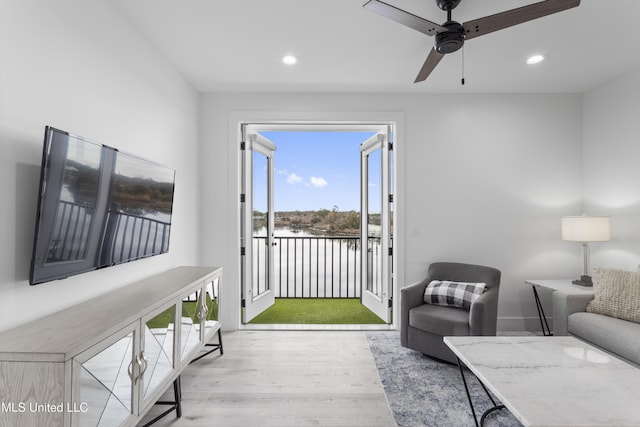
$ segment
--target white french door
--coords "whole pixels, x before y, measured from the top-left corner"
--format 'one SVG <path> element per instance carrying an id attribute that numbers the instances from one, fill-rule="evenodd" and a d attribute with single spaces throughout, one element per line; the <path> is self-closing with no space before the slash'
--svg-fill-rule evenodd
<path id="1" fill-rule="evenodd" d="M 277 146 L 261 133 L 265 131 L 282 130 L 307 131 L 311 132 L 341 130 L 376 133 L 360 145 L 360 172 L 361 176 L 360 197 L 360 254 L 354 268 L 359 269 L 360 298 L 363 304 L 387 323 L 392 323 L 393 281 L 393 204 L 392 200 L 393 176 L 392 126 L 379 124 L 246 124 L 242 126 L 243 149 L 241 156 L 242 164 L 241 207 L 241 279 L 242 323 L 246 324 L 275 303 L 275 282 L 274 235 L 274 154 Z"/>
<path id="2" fill-rule="evenodd" d="M 390 324 L 392 317 L 392 296 L 391 292 L 392 262 L 392 237 L 390 231 L 392 227 L 391 170 L 390 171 L 391 160 L 390 127 L 385 127 L 384 131 L 380 131 L 361 144 L 360 150 L 361 164 L 361 271 L 362 285 L 361 298 L 362 304 L 386 322 Z"/>
<path id="3" fill-rule="evenodd" d="M 243 198 L 242 209 L 242 271 L 243 277 L 242 284 L 242 322 L 246 323 L 275 303 L 275 293 L 273 286 L 274 270 L 273 266 L 274 228 L 274 153 L 276 149 L 275 144 L 260 134 L 250 133 L 251 129 L 244 126 L 243 133 L 244 149 L 242 155 L 243 168 L 242 191 Z"/>

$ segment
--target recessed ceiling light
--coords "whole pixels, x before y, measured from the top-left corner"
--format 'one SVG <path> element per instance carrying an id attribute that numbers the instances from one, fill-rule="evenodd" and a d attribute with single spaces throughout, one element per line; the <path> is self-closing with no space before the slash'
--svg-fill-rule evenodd
<path id="1" fill-rule="evenodd" d="M 282 62 L 287 65 L 294 65 L 297 63 L 297 59 L 295 56 L 291 55 L 287 55 L 282 58 Z"/>
<path id="2" fill-rule="evenodd" d="M 529 57 L 526 61 L 526 63 L 530 65 L 537 64 L 541 62 L 545 59 L 544 55 L 538 54 L 537 54 Z"/>

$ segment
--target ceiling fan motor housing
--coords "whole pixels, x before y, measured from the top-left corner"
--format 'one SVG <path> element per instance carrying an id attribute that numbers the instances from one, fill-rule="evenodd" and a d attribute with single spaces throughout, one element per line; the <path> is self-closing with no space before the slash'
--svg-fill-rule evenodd
<path id="1" fill-rule="evenodd" d="M 436 2 L 439 8 L 445 11 L 448 11 L 453 9 L 457 7 L 461 0 L 436 0 Z"/>
<path id="2" fill-rule="evenodd" d="M 449 21 L 442 25 L 449 30 L 447 31 L 440 32 L 435 36 L 436 40 L 436 51 L 442 54 L 446 54 L 454 52 L 460 49 L 464 43 L 464 28 L 460 23 L 453 21 Z"/>

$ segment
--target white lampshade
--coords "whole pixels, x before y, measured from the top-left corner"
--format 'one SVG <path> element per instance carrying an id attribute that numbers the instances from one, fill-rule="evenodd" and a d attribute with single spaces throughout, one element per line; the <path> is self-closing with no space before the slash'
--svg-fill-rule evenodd
<path id="1" fill-rule="evenodd" d="M 569 216 L 561 218 L 561 232 L 562 240 L 581 242 L 602 242 L 610 240 L 610 216 Z"/>

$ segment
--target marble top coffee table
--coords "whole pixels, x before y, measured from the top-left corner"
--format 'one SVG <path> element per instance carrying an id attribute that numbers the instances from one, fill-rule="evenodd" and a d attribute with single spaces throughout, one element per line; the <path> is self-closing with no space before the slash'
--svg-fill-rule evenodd
<path id="1" fill-rule="evenodd" d="M 640 369 L 633 366 L 573 337 L 565 336 L 550 337 L 530 336 L 524 337 L 501 336 L 497 337 L 445 337 L 444 342 L 456 355 L 524 426 L 640 426 Z"/>

